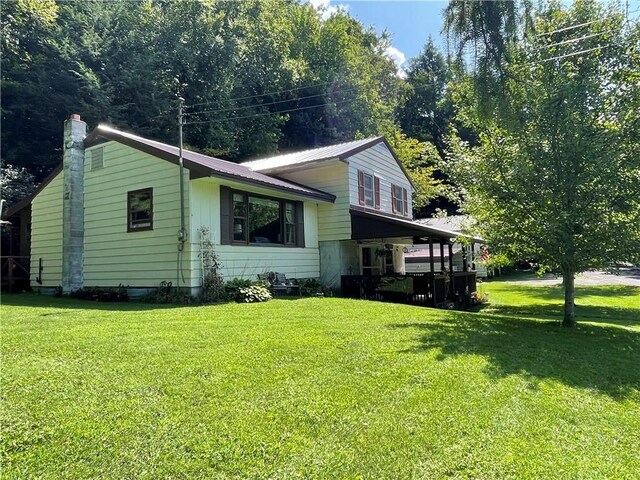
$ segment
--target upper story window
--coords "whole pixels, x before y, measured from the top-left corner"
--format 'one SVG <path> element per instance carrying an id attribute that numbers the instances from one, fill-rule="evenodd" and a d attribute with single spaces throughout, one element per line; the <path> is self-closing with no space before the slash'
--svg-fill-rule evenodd
<path id="1" fill-rule="evenodd" d="M 397 185 L 392 185 L 391 188 L 392 205 L 392 209 L 393 213 L 402 214 L 400 215 L 408 216 L 408 194 L 406 189 Z"/>
<path id="2" fill-rule="evenodd" d="M 303 203 L 299 202 L 274 198 L 238 191 L 232 191 L 226 187 L 221 187 L 221 239 L 223 244 L 266 245 L 304 246 L 304 234 Z"/>
<path id="3" fill-rule="evenodd" d="M 358 171 L 358 196 L 360 205 L 380 209 L 380 179 L 377 177 L 363 171 Z"/>
<path id="4" fill-rule="evenodd" d="M 140 231 L 153 229 L 153 188 L 140 189 L 142 190 L 131 191 L 127 193 L 127 212 L 128 224 L 127 231 Z"/>

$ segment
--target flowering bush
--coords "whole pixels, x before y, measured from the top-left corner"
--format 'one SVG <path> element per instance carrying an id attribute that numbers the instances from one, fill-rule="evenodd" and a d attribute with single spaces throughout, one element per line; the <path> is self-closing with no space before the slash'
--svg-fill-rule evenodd
<path id="1" fill-rule="evenodd" d="M 270 300 L 272 296 L 269 290 L 266 286 L 259 284 L 253 284 L 255 285 L 240 288 L 237 296 L 236 297 L 237 302 L 245 303 L 249 303 L 264 302 Z"/>
<path id="2" fill-rule="evenodd" d="M 482 293 L 478 291 L 476 291 L 471 294 L 471 304 L 474 305 L 478 305 L 488 303 L 488 299 L 489 295 L 488 293 Z"/>

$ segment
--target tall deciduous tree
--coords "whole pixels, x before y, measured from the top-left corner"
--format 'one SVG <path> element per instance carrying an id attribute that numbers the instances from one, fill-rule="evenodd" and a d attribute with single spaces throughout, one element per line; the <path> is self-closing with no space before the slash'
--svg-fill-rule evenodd
<path id="1" fill-rule="evenodd" d="M 407 72 L 406 80 L 409 90 L 404 101 L 398 109 L 398 120 L 405 134 L 420 140 L 432 142 L 444 158 L 445 138 L 448 133 L 448 126 L 452 116 L 451 104 L 446 100 L 447 85 L 451 78 L 450 70 L 445 58 L 438 50 L 430 38 L 418 56 L 411 59 Z"/>
<path id="2" fill-rule="evenodd" d="M 185 141 L 193 148 L 232 160 L 270 153 L 281 147 L 288 149 L 313 146 L 351 139 L 358 133 L 372 135 L 393 125 L 393 112 L 398 102 L 403 82 L 397 77 L 393 62 L 383 54 L 388 41 L 341 11 L 325 19 L 310 5 L 286 0 L 245 0 L 241 2 L 143 0 L 138 2 L 85 0 L 70 2 L 19 0 L 0 3 L 2 22 L 2 148 L 4 161 L 31 169 L 41 180 L 60 160 L 60 123 L 71 113 L 78 113 L 92 126 L 101 121 L 161 140 L 175 143 L 177 135 L 175 104 L 178 96 L 184 97 L 187 105 L 199 105 L 189 110 Z"/>
<path id="3" fill-rule="evenodd" d="M 533 258 L 562 275 L 565 293 L 563 326 L 575 326 L 574 275 L 587 269 L 607 267 L 618 261 L 640 262 L 640 122 L 637 114 L 640 107 L 640 26 L 626 23 L 623 13 L 614 6 L 608 8 L 593 0 L 575 2 L 569 9 L 554 3 L 538 15 L 536 33 L 510 51 L 510 61 L 504 64 L 506 75 L 499 107 L 484 115 L 478 115 L 478 96 L 470 81 L 460 87 L 458 101 L 467 106 L 462 112 L 466 121 L 481 133 L 479 146 L 471 149 L 455 143 L 451 174 L 462 188 L 464 209 L 478 220 L 481 235 L 495 248 L 517 257 Z"/>

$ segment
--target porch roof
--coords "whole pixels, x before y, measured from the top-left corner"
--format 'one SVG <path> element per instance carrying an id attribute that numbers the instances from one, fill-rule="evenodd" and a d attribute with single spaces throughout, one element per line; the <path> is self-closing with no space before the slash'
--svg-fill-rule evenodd
<path id="1" fill-rule="evenodd" d="M 359 210 L 352 207 L 350 210 L 352 231 L 351 239 L 356 240 L 363 240 L 375 238 L 408 237 L 427 237 L 435 240 L 449 242 L 458 237 L 464 237 L 474 241 L 481 241 L 481 239 L 458 232 L 420 223 L 410 220 L 372 212 Z"/>

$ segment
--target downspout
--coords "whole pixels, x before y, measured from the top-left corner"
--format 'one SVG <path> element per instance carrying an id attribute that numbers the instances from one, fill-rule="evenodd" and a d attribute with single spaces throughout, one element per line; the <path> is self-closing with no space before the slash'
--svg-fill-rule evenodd
<path id="1" fill-rule="evenodd" d="M 179 150 L 180 200 L 180 228 L 177 235 L 178 237 L 178 243 L 177 247 L 178 251 L 177 258 L 177 278 L 176 287 L 178 291 L 179 289 L 181 272 L 182 268 L 182 257 L 184 250 L 184 245 L 187 239 L 187 235 L 185 218 L 184 187 L 184 170 L 183 147 L 183 117 L 184 99 L 179 97 L 178 117 L 179 135 Z"/>

